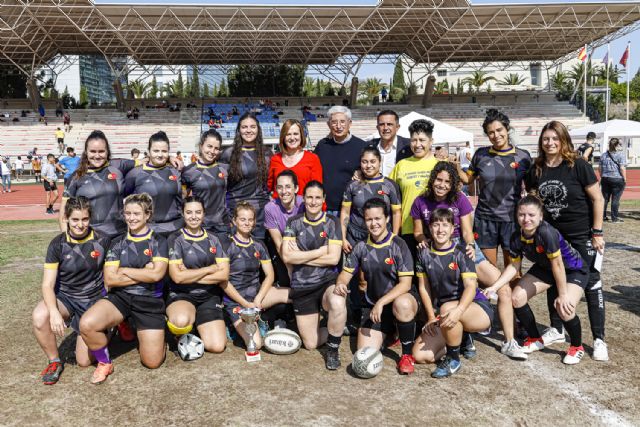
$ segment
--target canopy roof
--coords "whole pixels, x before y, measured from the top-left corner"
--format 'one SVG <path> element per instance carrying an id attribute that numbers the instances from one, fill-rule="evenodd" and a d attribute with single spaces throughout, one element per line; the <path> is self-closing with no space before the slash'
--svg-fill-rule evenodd
<path id="1" fill-rule="evenodd" d="M 594 132 L 597 140 L 601 140 L 608 143 L 609 138 L 616 137 L 640 137 L 640 122 L 628 120 L 619 120 L 611 120 L 571 130 L 569 132 L 573 140 L 574 144 L 580 144 L 586 137 L 587 133 Z"/>
<path id="2" fill-rule="evenodd" d="M 466 0 L 380 0 L 376 6 L 322 6 L 210 5 L 196 5 L 176 0 L 176 5 L 158 4 L 95 4 L 89 0 L 4 0 L 0 9 L 0 62 L 32 67 L 44 64 L 57 55 L 102 54 L 109 58 L 129 56 L 142 65 L 228 64 L 252 63 L 273 64 L 333 64 L 341 56 L 404 54 L 416 61 L 429 63 L 540 60 L 555 60 L 577 50 L 586 43 L 607 43 L 605 39 L 630 31 L 640 19 L 639 2 L 532 3 L 527 4 L 472 5 Z"/>
<path id="3" fill-rule="evenodd" d="M 434 125 L 433 138 L 434 144 L 438 146 L 446 144 L 459 144 L 469 142 L 472 148 L 474 137 L 473 133 L 466 131 L 413 111 L 399 118 L 400 128 L 397 134 L 401 136 L 409 138 L 410 136 L 408 128 L 411 123 L 419 119 L 431 121 Z M 376 132 L 365 137 L 365 140 L 370 140 L 374 138 L 379 138 L 379 134 L 376 130 Z"/>

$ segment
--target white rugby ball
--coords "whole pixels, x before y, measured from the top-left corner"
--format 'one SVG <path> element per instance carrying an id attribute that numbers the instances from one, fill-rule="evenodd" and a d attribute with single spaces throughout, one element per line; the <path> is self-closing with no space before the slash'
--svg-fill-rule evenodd
<path id="1" fill-rule="evenodd" d="M 302 344 L 301 339 L 297 333 L 291 330 L 284 328 L 275 328 L 275 329 L 268 331 L 264 338 L 264 347 L 270 352 L 274 354 L 283 355 L 293 354 L 299 350 Z"/>
<path id="2" fill-rule="evenodd" d="M 203 356 L 204 352 L 204 344 L 202 340 L 195 335 L 191 334 L 185 334 L 179 339 L 178 344 L 178 352 L 183 361 L 187 361 L 194 360 L 199 358 Z"/>
<path id="3" fill-rule="evenodd" d="M 353 357 L 352 364 L 352 369 L 355 375 L 363 379 L 373 378 L 381 372 L 384 366 L 384 360 L 381 352 L 377 349 L 370 347 L 364 347 L 356 352 Z"/>

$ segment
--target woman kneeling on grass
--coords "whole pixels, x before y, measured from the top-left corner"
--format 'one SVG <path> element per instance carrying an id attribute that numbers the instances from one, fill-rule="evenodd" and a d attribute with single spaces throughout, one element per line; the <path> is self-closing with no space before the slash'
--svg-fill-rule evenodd
<path id="1" fill-rule="evenodd" d="M 89 225 L 91 216 L 91 205 L 85 197 L 70 197 L 64 207 L 64 220 L 66 224 L 66 231 L 53 239 L 49 245 L 47 252 L 42 283 L 43 300 L 39 302 L 33 312 L 33 326 L 36 339 L 48 358 L 49 364 L 41 374 L 43 383 L 47 385 L 56 384 L 63 370 L 63 365 L 59 356 L 56 337 L 63 337 L 68 323 L 77 334 L 75 354 L 78 365 L 85 367 L 92 363 L 91 356 L 83 338 L 79 334 L 79 319 L 105 293 L 103 275 L 103 267 L 109 243 L 108 237 L 102 236 Z"/>
<path id="2" fill-rule="evenodd" d="M 471 333 L 485 331 L 490 328 L 494 315 L 493 310 L 487 299 L 478 289 L 474 261 L 465 254 L 465 250 L 453 242 L 454 219 L 453 214 L 449 209 L 437 208 L 431 214 L 429 226 L 432 240 L 429 248 L 420 248 L 417 259 L 416 268 L 419 284 L 419 291 L 427 316 L 427 323 L 414 345 L 413 352 L 416 362 L 421 363 L 439 361 L 431 376 L 435 378 L 449 377 L 459 371 L 461 367 L 460 356 L 463 332 Z"/>
<path id="3" fill-rule="evenodd" d="M 80 329 L 82 336 L 98 364 L 91 380 L 92 384 L 101 384 L 113 371 L 113 365 L 107 348 L 108 340 L 105 331 L 127 319 L 133 320 L 136 327 L 141 361 L 144 366 L 153 369 L 161 365 L 165 357 L 165 305 L 163 297 L 163 279 L 167 271 L 168 257 L 167 243 L 165 239 L 151 230 L 148 223 L 153 214 L 153 201 L 147 193 L 129 195 L 124 201 L 124 216 L 128 229 L 127 234 L 119 237 L 113 241 L 107 254 L 104 270 L 105 283 L 110 289 L 109 293 L 84 314 L 80 322 Z"/>
<path id="4" fill-rule="evenodd" d="M 588 269 L 579 252 L 568 243 L 557 230 L 543 219 L 543 202 L 535 196 L 529 195 L 519 201 L 517 208 L 517 219 L 521 230 L 514 232 L 511 238 L 511 262 L 502 274 L 499 280 L 485 291 L 497 291 L 515 277 L 520 268 L 523 256 L 535 263 L 520 280 L 513 290 L 512 297 L 516 315 L 529 334 L 523 346 L 524 353 L 531 353 L 544 348 L 543 340 L 537 327 L 534 315 L 528 303 L 531 298 L 556 286 L 558 296 L 554 302 L 554 306 L 560 316 L 571 341 L 569 349 L 563 360 L 564 364 L 578 364 L 584 355 L 581 334 L 581 324 L 575 310 L 583 295 L 588 278 Z"/>

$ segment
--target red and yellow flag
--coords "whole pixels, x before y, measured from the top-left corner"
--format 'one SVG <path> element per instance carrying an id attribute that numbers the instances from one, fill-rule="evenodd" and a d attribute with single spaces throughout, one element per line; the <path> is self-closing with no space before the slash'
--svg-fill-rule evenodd
<path id="1" fill-rule="evenodd" d="M 619 62 L 622 66 L 626 68 L 627 67 L 627 63 L 629 56 L 629 45 L 624 52 Z"/>
<path id="2" fill-rule="evenodd" d="M 580 51 L 578 55 L 578 59 L 583 62 L 586 60 L 587 54 L 587 49 L 585 45 Z"/>

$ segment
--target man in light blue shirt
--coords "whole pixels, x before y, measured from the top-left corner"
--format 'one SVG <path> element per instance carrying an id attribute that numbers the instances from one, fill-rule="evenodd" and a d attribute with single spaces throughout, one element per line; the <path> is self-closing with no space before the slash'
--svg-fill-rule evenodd
<path id="1" fill-rule="evenodd" d="M 59 165 L 64 173 L 64 183 L 65 187 L 67 186 L 70 178 L 79 166 L 81 160 L 76 154 L 73 147 L 67 147 L 67 156 L 59 160 Z"/>

